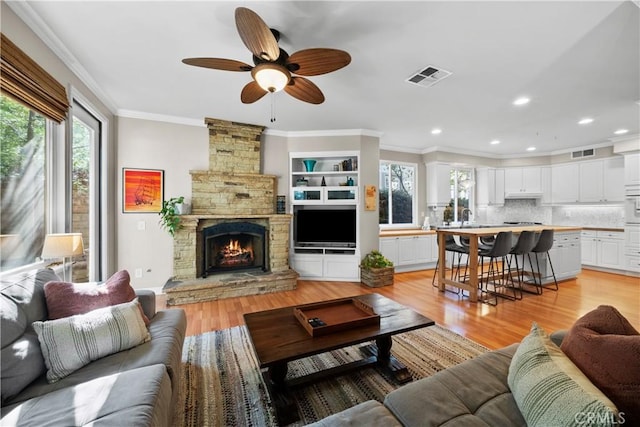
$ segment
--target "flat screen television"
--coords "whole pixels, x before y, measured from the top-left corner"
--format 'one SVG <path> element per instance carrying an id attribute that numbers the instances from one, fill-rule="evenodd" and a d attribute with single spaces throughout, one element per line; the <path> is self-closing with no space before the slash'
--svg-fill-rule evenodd
<path id="1" fill-rule="evenodd" d="M 339 247 L 355 247 L 356 241 L 356 210 L 305 209 L 296 211 L 294 215 L 294 241 L 296 246 L 305 246 L 318 247 L 322 246 Z"/>

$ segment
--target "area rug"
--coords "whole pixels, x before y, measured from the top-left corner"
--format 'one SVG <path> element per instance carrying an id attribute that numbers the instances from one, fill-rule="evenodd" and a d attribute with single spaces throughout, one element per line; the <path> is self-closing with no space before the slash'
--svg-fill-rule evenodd
<path id="1" fill-rule="evenodd" d="M 233 328 L 187 337 L 183 348 L 181 382 L 174 422 L 177 426 L 191 427 L 212 426 L 278 426 L 272 406 L 244 325 Z M 299 426 L 307 424 L 371 399 L 383 401 L 385 395 L 400 386 L 382 371 L 375 368 L 367 368 L 352 373 L 296 389 L 293 393 L 301 420 L 290 426 Z M 407 366 L 414 380 L 426 377 L 488 351 L 485 347 L 438 325 L 398 335 L 393 337 L 392 354 Z M 296 377 L 362 358 L 359 348 L 365 343 L 302 359 L 289 364 L 288 377 Z"/>

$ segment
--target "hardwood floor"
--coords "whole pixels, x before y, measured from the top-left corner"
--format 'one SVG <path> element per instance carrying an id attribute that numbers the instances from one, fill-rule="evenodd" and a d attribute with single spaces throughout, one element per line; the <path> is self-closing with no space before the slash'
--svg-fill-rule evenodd
<path id="1" fill-rule="evenodd" d="M 521 340 L 528 332 L 532 322 L 536 322 L 548 332 L 570 327 L 576 319 L 599 305 L 613 305 L 624 315 L 636 329 L 640 330 L 640 278 L 584 269 L 577 279 L 561 282 L 559 291 L 545 290 L 541 296 L 525 294 L 521 301 L 500 300 L 496 307 L 481 303 L 473 303 L 450 292 L 440 292 L 430 284 L 434 270 L 395 274 L 395 285 L 381 288 L 368 288 L 360 284 L 345 282 L 299 281 L 297 290 L 268 294 L 234 298 L 179 306 L 187 311 L 187 335 L 193 335 L 243 324 L 243 313 L 376 292 L 414 309 L 437 323 L 490 348 L 495 349 Z M 159 306 L 163 304 L 159 297 Z"/>

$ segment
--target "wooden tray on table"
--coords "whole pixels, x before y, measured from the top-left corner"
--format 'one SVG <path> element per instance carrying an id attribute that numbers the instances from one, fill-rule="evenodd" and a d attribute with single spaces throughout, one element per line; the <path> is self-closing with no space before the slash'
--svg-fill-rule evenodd
<path id="1" fill-rule="evenodd" d="M 329 334 L 337 331 L 364 326 L 375 325 L 380 325 L 380 316 L 374 312 L 371 306 L 355 298 L 345 298 L 345 299 L 309 304 L 293 307 L 294 315 L 309 334 L 314 337 Z"/>

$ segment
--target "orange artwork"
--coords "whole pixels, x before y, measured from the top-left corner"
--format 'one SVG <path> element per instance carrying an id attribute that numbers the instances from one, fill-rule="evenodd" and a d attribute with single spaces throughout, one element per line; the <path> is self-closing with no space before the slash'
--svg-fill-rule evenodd
<path id="1" fill-rule="evenodd" d="M 164 184 L 163 179 L 164 171 L 160 170 L 123 168 L 123 213 L 156 213 L 161 210 L 163 199 L 163 192 Z"/>
<path id="2" fill-rule="evenodd" d="M 376 186 L 372 185 L 366 185 L 365 188 L 365 210 L 369 211 L 373 211 L 376 210 L 376 196 L 377 190 Z"/>

